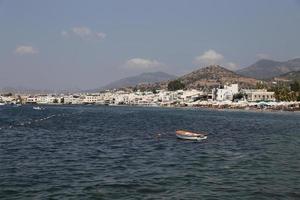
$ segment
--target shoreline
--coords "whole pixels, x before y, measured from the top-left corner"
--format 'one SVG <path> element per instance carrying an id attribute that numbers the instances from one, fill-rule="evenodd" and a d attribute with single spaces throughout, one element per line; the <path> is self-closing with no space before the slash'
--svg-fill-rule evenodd
<path id="1" fill-rule="evenodd" d="M 181 106 L 171 106 L 173 107 L 165 106 L 161 106 L 157 108 L 167 108 L 174 109 L 172 108 L 181 109 L 193 109 L 195 110 L 199 109 L 215 111 L 221 111 L 219 112 L 226 111 L 235 111 L 239 112 L 243 111 L 243 112 L 266 113 L 300 113 L 300 109 L 294 110 L 288 110 L 282 109 L 284 110 L 271 108 L 267 109 L 262 109 L 252 108 L 248 109 L 240 108 L 222 108 L 212 107 L 196 106 L 190 107 L 192 106 L 179 107 Z M 150 106 L 138 106 L 141 107 L 152 107 Z"/>
<path id="2" fill-rule="evenodd" d="M 288 107 L 288 105 L 281 105 L 265 107 L 247 106 L 241 106 L 225 104 L 221 104 L 217 105 L 218 104 L 211 105 L 213 104 L 205 105 L 192 105 L 187 106 L 181 105 L 171 105 L 167 106 L 163 105 L 159 105 L 155 106 L 151 105 L 137 105 L 129 104 L 117 105 L 91 104 L 22 104 L 22 106 L 75 106 L 93 106 L 114 107 L 140 107 L 155 108 L 186 109 L 204 109 L 218 111 L 235 111 L 254 112 L 258 112 L 267 113 L 271 112 L 275 113 L 286 112 L 290 113 L 292 112 L 299 113 L 300 111 L 300 102 L 297 102 L 298 107 Z M 13 106 L 15 105 L 10 105 L 8 104 L 4 106 Z M 14 107 L 18 107 L 20 106 L 16 106 Z M 295 104 L 290 104 L 293 105 Z"/>

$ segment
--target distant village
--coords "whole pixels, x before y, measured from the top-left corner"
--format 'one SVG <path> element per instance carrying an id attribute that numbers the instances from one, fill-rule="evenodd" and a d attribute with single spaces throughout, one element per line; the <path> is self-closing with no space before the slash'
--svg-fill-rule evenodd
<path id="1" fill-rule="evenodd" d="M 223 109 L 248 109 L 281 110 L 295 111 L 300 110 L 299 106 L 300 102 L 294 101 L 278 101 L 275 97 L 274 92 L 263 89 L 247 89 L 239 88 L 238 83 L 215 88 L 209 91 L 205 91 L 196 89 L 179 89 L 171 91 L 167 89 L 146 91 L 136 90 L 126 90 L 122 89 L 108 90 L 96 93 L 61 94 L 45 94 L 35 95 L 13 94 L 9 93 L 0 95 L 0 105 L 4 105 L 8 104 L 13 105 L 33 104 L 42 105 L 84 105 L 89 104 L 113 106 L 127 105 L 130 106 L 143 106 L 166 107 L 199 107 Z"/>

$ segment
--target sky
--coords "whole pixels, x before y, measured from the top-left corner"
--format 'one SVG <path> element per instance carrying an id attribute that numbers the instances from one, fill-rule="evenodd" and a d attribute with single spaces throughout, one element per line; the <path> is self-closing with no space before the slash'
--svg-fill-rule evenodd
<path id="1" fill-rule="evenodd" d="M 22 87 L 36 89 L 87 89 L 98 88 L 115 80 L 144 72 L 161 71 L 176 75 L 181 75 L 210 64 L 219 64 L 233 70 L 248 66 L 261 59 L 285 60 L 300 57 L 300 0 L 146 0 L 49 0 L 0 0 L 0 88 L 7 87 Z"/>

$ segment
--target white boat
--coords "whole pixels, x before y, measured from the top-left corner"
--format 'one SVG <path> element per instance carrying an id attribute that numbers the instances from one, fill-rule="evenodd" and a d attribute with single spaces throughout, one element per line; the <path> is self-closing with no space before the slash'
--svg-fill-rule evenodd
<path id="1" fill-rule="evenodd" d="M 34 106 L 33 109 L 36 110 L 42 110 L 42 108 L 38 106 Z"/>
<path id="2" fill-rule="evenodd" d="M 182 130 L 177 130 L 176 133 L 177 138 L 181 139 L 190 140 L 200 140 L 207 139 L 207 135 L 206 135 L 203 133 L 196 133 L 188 131 Z"/>
<path id="3" fill-rule="evenodd" d="M 1 102 L 0 101 L 0 106 L 2 106 L 7 105 L 5 103 Z"/>

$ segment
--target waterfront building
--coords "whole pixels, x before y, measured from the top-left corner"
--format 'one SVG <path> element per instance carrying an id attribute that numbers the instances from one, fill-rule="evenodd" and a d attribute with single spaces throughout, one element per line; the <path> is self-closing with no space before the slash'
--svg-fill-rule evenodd
<path id="1" fill-rule="evenodd" d="M 257 89 L 255 90 L 245 89 L 241 92 L 244 93 L 247 101 L 251 102 L 260 101 L 275 101 L 275 99 L 274 92 L 269 92 L 265 89 Z"/>
<path id="2" fill-rule="evenodd" d="M 63 97 L 64 99 L 64 104 L 82 104 L 83 102 L 84 97 L 76 94 L 72 95 L 67 95 Z"/>
<path id="3" fill-rule="evenodd" d="M 60 99 L 59 101 L 54 95 L 39 95 L 37 96 L 36 97 L 36 103 L 39 104 L 52 104 L 56 102 L 56 101 L 60 103 Z"/>
<path id="4" fill-rule="evenodd" d="M 83 101 L 83 103 L 88 104 L 95 104 L 97 101 L 99 95 L 93 94 L 87 94 L 89 95 L 85 95 Z"/>
<path id="5" fill-rule="evenodd" d="M 1 102 L 8 104 L 16 102 L 16 101 L 15 97 L 11 96 L 0 96 L 0 102 L 3 103 Z"/>
<path id="6" fill-rule="evenodd" d="M 179 97 L 181 98 L 183 102 L 188 103 L 194 102 L 199 99 L 205 95 L 203 91 L 192 89 L 194 90 L 188 90 L 184 91 L 182 95 Z"/>
<path id="7" fill-rule="evenodd" d="M 233 84 L 229 85 L 225 85 L 224 88 L 214 88 L 212 92 L 212 96 L 213 100 L 220 101 L 231 101 L 233 100 L 233 96 L 239 92 L 238 85 L 239 84 Z"/>
<path id="8" fill-rule="evenodd" d="M 26 104 L 27 103 L 33 104 L 31 103 L 37 103 L 38 98 L 35 96 L 28 96 L 26 100 Z"/>

